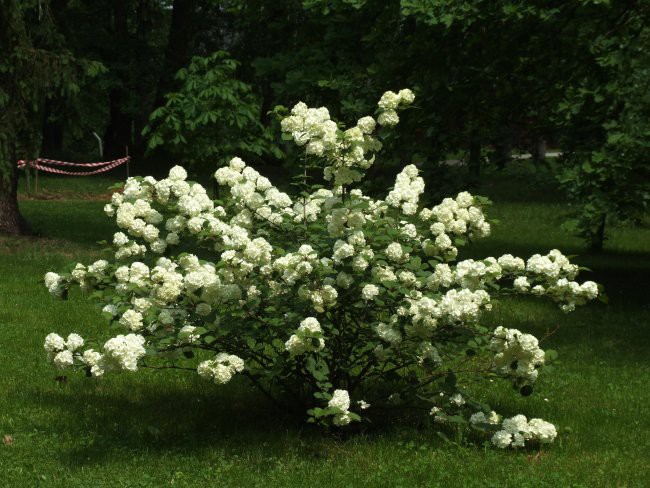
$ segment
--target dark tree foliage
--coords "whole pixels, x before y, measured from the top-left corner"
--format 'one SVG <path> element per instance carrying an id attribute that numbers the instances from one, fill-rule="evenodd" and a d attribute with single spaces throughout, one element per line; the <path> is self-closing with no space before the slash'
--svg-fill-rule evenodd
<path id="1" fill-rule="evenodd" d="M 202 160 L 210 167 L 237 150 L 267 165 L 292 164 L 292 157 L 269 145 L 268 129 L 275 105 L 290 107 L 298 101 L 331 107 L 335 118 L 350 123 L 356 113 L 372 111 L 374 101 L 386 90 L 409 86 L 417 93 L 416 103 L 393 139 L 388 139 L 385 159 L 373 168 L 370 182 L 392 177 L 388 168 L 415 161 L 440 194 L 449 192 L 448 169 L 438 162 L 449 157 L 466 159 L 469 172 L 464 185 L 478 182 L 486 160 L 504 167 L 513 148 L 528 151 L 542 159 L 542 140 L 564 153 L 556 171 L 574 206 L 573 228 L 597 249 L 604 245 L 605 223 L 636 218 L 647 208 L 649 196 L 645 145 L 649 128 L 646 82 L 650 65 L 647 53 L 650 5 L 642 0 L 510 1 L 472 0 L 140 0 L 84 1 L 58 0 L 54 9 L 46 2 L 20 2 L 20 15 L 38 15 L 38 5 L 44 5 L 59 47 L 75 58 L 98 60 L 107 71 L 72 97 L 52 92 L 44 99 L 39 91 L 39 118 L 41 126 L 33 143 L 51 156 L 66 155 L 84 157 L 97 155 L 92 131 L 104 136 L 107 158 L 124 154 L 127 145 L 140 171 L 162 171 L 178 157 L 191 163 L 198 174 Z M 234 71 L 215 61 L 215 51 L 238 65 Z M 22 145 L 30 145 L 30 137 L 21 137 Z M 5 22 L 14 22 L 6 9 Z M 157 130 L 142 131 L 149 124 Z"/>
<path id="2" fill-rule="evenodd" d="M 78 61 L 63 45 L 63 40 L 57 31 L 47 2 L 2 0 L 0 4 L 0 105 L 0 232 L 14 234 L 25 233 L 27 226 L 19 211 L 17 203 L 17 178 L 16 160 L 19 154 L 32 158 L 38 153 L 42 139 L 41 123 L 46 102 L 53 97 L 68 97 L 78 92 L 84 77 L 96 75 L 103 69 L 99 63 Z"/>

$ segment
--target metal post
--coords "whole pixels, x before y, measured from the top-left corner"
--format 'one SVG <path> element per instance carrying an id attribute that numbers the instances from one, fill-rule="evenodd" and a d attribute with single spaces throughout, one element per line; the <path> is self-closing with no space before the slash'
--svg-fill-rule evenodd
<path id="1" fill-rule="evenodd" d="M 31 196 L 31 185 L 30 174 L 31 162 L 28 157 L 26 161 L 25 169 L 27 188 L 27 194 Z"/>
<path id="2" fill-rule="evenodd" d="M 39 190 L 38 185 L 39 176 L 39 172 L 38 168 L 35 168 L 35 194 L 38 194 Z M 38 165 L 39 156 L 39 152 L 41 151 L 37 151 L 35 155 L 35 160 Z"/>
<path id="3" fill-rule="evenodd" d="M 93 131 L 92 133 L 97 140 L 98 141 L 99 153 L 100 158 L 103 158 L 103 142 L 101 138 L 97 133 Z"/>

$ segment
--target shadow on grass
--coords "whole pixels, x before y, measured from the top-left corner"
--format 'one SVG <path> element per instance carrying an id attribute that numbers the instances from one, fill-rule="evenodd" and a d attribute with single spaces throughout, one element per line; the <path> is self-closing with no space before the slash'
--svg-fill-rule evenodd
<path id="1" fill-rule="evenodd" d="M 57 435 L 57 452 L 53 454 L 61 464 L 76 470 L 133 459 L 141 459 L 148 464 L 157 460 L 188 458 L 224 464 L 234 463 L 261 473 L 277 469 L 278 464 L 338 462 L 359 449 L 367 449 L 369 445 L 390 445 L 392 449 L 400 449 L 400 445 L 417 441 L 435 450 L 447 444 L 432 430 L 429 421 L 407 424 L 382 423 L 371 428 L 361 428 L 352 432 L 330 433 L 305 423 L 305 418 L 292 417 L 268 404 L 265 399 L 241 385 L 229 385 L 225 390 L 193 391 L 186 389 L 163 391 L 151 386 L 137 386 L 137 398 L 126 395 L 97 394 L 90 391 L 72 392 L 63 390 L 41 395 L 42 403 L 51 412 L 46 425 L 39 425 L 38 430 L 48 431 Z M 484 440 L 467 436 L 466 441 L 478 448 Z"/>
<path id="2" fill-rule="evenodd" d="M 199 454 L 203 449 L 221 450 L 230 456 L 246 456 L 263 449 L 277 456 L 289 449 L 295 449 L 297 440 L 303 435 L 314 436 L 313 430 L 304 424 L 304 419 L 298 419 L 280 411 L 255 392 L 240 383 L 218 388 L 211 385 L 194 389 L 192 383 L 182 388 L 175 384 L 162 388 L 153 384 L 130 385 L 120 391 L 104 391 L 100 385 L 74 383 L 48 393 L 34 392 L 34 397 L 55 414 L 48 417 L 48 424 L 38 427 L 45 430 L 64 433 L 75 441 L 66 444 L 58 455 L 63 462 L 72 466 L 100 463 L 106 459 L 130 453 L 137 455 L 146 452 Z"/>
<path id="3" fill-rule="evenodd" d="M 117 229 L 115 222 L 107 217 L 103 211 L 104 202 L 69 201 L 46 202 L 42 201 L 25 201 L 20 204 L 21 211 L 27 220 L 35 236 L 66 240 L 76 244 L 91 245 L 96 245 L 97 241 L 105 239 L 110 240 Z"/>

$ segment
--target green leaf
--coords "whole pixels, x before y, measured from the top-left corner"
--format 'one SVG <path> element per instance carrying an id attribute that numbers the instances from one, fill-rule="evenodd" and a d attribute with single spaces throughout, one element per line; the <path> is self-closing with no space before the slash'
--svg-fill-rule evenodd
<path id="1" fill-rule="evenodd" d="M 545 362 L 549 363 L 554 361 L 558 359 L 559 355 L 556 350 L 550 349 L 549 349 L 545 351 Z"/>

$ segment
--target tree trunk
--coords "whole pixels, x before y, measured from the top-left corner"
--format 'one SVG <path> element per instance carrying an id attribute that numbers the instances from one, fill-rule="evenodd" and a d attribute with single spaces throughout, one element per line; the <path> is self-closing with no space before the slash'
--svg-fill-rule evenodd
<path id="1" fill-rule="evenodd" d="M 187 65 L 190 59 L 190 49 L 195 33 L 196 35 L 195 24 L 196 0 L 174 0 L 169 33 L 165 54 L 164 67 L 159 77 L 157 91 L 155 99 L 155 106 L 158 107 L 164 104 L 164 96 L 172 86 L 175 74 L 181 68 Z"/>
<path id="2" fill-rule="evenodd" d="M 44 157 L 55 158 L 60 156 L 63 145 L 64 132 L 62 122 L 55 120 L 50 120 L 49 116 L 52 112 L 52 102 L 46 99 L 44 103 L 44 108 L 42 112 L 42 153 Z"/>
<path id="3" fill-rule="evenodd" d="M 495 164 L 499 170 L 503 170 L 507 164 L 511 159 L 511 151 L 510 147 L 508 143 L 504 141 L 495 143 Z"/>
<path id="4" fill-rule="evenodd" d="M 0 157 L 4 161 L 0 161 L 0 165 L 3 169 L 3 174 L 0 174 L 0 234 L 18 235 L 27 233 L 29 229 L 27 223 L 20 213 L 17 200 L 18 171 L 16 165 L 16 156 L 14 147 L 0 147 Z"/>
<path id="5" fill-rule="evenodd" d="M 131 118 L 122 112 L 123 105 L 122 88 L 115 88 L 109 93 L 110 117 L 110 122 L 106 130 L 104 153 L 109 158 L 115 158 L 124 156 L 125 152 L 125 146 L 130 145 L 131 127 Z"/>
<path id="6" fill-rule="evenodd" d="M 470 151 L 468 164 L 469 176 L 470 183 L 474 184 L 478 183 L 480 177 L 481 165 L 481 147 L 480 143 L 476 141 L 472 141 L 470 144 Z"/>
<path id="7" fill-rule="evenodd" d="M 535 165 L 541 164 L 545 162 L 546 154 L 546 140 L 539 138 L 536 139 L 532 149 L 532 158 Z"/>
<path id="8" fill-rule="evenodd" d="M 130 144 L 131 126 L 131 118 L 123 112 L 126 95 L 128 89 L 129 73 L 125 71 L 118 75 L 120 79 L 116 86 L 112 87 L 109 94 L 109 106 L 110 120 L 105 134 L 104 151 L 108 158 L 122 157 L 125 153 L 125 147 Z M 129 0 L 113 0 L 114 42 L 117 47 L 115 63 L 119 64 L 119 56 L 130 56 L 129 35 L 128 28 Z"/>

